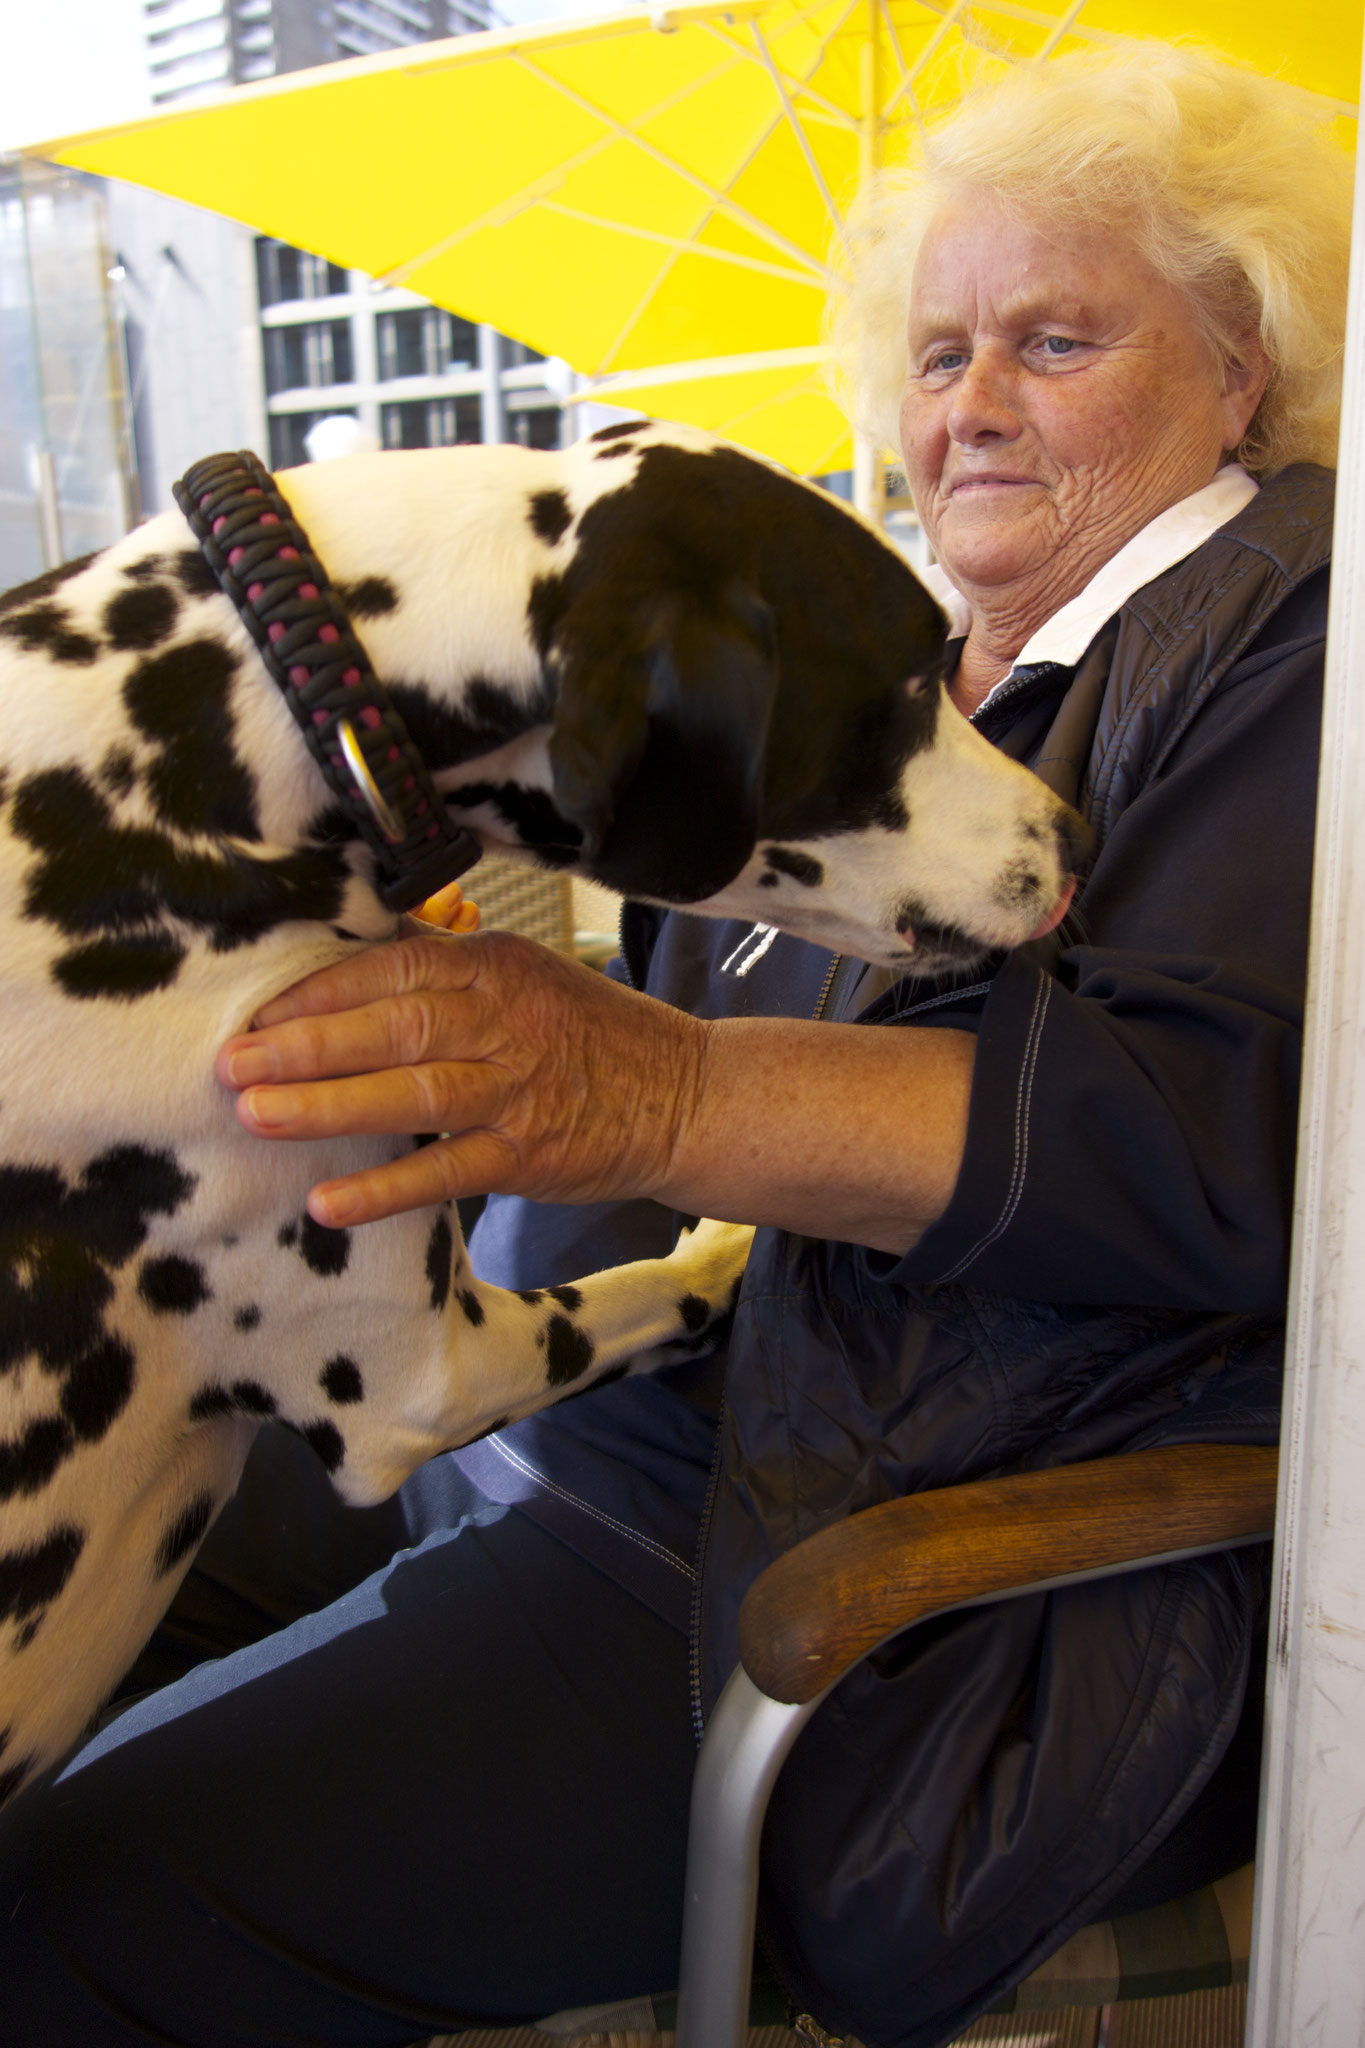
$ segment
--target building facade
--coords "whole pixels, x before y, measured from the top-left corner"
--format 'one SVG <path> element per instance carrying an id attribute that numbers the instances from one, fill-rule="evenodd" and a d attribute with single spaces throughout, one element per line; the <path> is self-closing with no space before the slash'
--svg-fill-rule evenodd
<path id="1" fill-rule="evenodd" d="M 107 197 L 119 310 L 125 330 L 142 508 L 153 512 L 171 504 L 170 487 L 192 460 L 219 447 L 251 446 L 277 468 L 304 462 L 308 432 L 322 417 L 352 415 L 385 447 L 420 447 L 483 440 L 558 446 L 562 431 L 559 405 L 536 352 L 423 300 L 215 216 L 132 186 L 109 185 Z M 490 26 L 490 0 L 144 0 L 144 28 L 150 90 L 155 104 L 173 104 L 283 73 Z"/>
<path id="2" fill-rule="evenodd" d="M 490 0 L 145 0 L 147 57 L 153 104 L 166 105 L 285 73 L 493 26 Z"/>

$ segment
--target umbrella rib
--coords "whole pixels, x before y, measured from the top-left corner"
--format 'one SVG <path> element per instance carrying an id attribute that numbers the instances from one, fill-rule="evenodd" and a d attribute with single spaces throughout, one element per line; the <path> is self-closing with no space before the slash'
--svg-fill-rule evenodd
<path id="1" fill-rule="evenodd" d="M 917 97 L 914 92 L 916 82 L 950 33 L 969 0 L 951 0 L 936 29 L 911 66 L 904 71 L 900 80 L 883 109 L 883 119 L 889 119 L 904 96 Z M 884 5 L 884 13 L 889 27 L 891 26 L 889 9 Z"/>
<path id="2" fill-rule="evenodd" d="M 1049 57 L 1066 34 L 1071 31 L 1075 22 L 1087 4 L 1087 0 L 1072 0 L 1072 4 L 1047 37 L 1036 54 L 1034 61 L 1044 61 Z"/>
<path id="3" fill-rule="evenodd" d="M 698 242 L 694 236 L 683 237 L 628 224 L 620 220 L 598 215 L 551 200 L 542 201 L 544 210 L 587 225 L 663 246 L 679 254 L 689 254 L 815 288 L 818 282 L 809 272 Z"/>
<path id="4" fill-rule="evenodd" d="M 856 134 L 858 130 L 858 120 L 835 101 L 816 90 L 807 77 L 792 73 L 784 67 L 778 67 L 793 97 L 809 102 L 811 106 L 828 116 L 832 124 Z M 710 20 L 698 24 L 717 40 L 732 50 L 748 64 L 757 65 L 760 59 L 732 31 Z M 855 8 L 851 4 L 822 41 L 819 54 L 811 68 L 817 70 L 827 51 L 828 42 L 842 30 Z M 792 25 L 802 25 L 826 11 L 824 4 L 811 6 L 795 16 Z"/>
<path id="5" fill-rule="evenodd" d="M 518 64 L 605 126 L 618 137 L 703 194 L 711 204 L 731 215 L 737 223 L 808 268 L 813 276 L 832 283 L 834 277 L 828 266 L 813 259 L 808 251 L 717 190 L 712 184 L 573 88 L 549 74 L 518 50 L 510 54 Z"/>
<path id="6" fill-rule="evenodd" d="M 481 215 L 379 275 L 381 283 L 400 285 L 420 267 L 447 254 L 468 238 L 486 229 L 504 227 L 563 183 L 567 177 L 609 149 L 618 138 L 611 134 L 599 135 L 572 156 L 556 164 L 529 185 L 499 201 Z M 650 108 L 648 119 L 665 113 L 725 75 L 733 66 L 721 66 L 691 81 Z"/>
<path id="7" fill-rule="evenodd" d="M 755 41 L 780 102 L 784 119 L 794 135 L 835 231 L 847 249 L 847 234 L 843 219 L 835 203 L 813 151 L 809 138 L 796 115 L 790 98 L 780 76 L 759 23 L 755 20 L 750 25 Z"/>
<path id="8" fill-rule="evenodd" d="M 602 369 L 608 370 L 638 323 L 653 296 L 659 291 L 676 264 L 677 253 L 666 261 L 600 358 Z M 721 194 L 712 196 L 718 201 L 725 199 L 781 124 L 784 115 L 780 112 L 764 124 L 743 157 L 733 168 Z M 710 21 L 703 26 L 747 64 L 756 62 L 752 51 L 715 27 Z M 713 203 L 698 221 L 686 246 L 699 246 L 699 238 L 709 224 L 716 207 Z M 858 0 L 849 0 L 849 4 L 831 33 L 837 33 L 852 12 Z M 826 44 L 823 40 L 811 67 L 813 72 L 823 60 Z M 828 288 L 829 274 L 827 269 L 821 275 L 821 284 Z"/>

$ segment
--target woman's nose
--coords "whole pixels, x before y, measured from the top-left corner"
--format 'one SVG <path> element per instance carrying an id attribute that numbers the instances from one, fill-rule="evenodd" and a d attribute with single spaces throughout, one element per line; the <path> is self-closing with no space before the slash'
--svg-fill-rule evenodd
<path id="1" fill-rule="evenodd" d="M 996 360 L 989 351 L 978 350 L 955 384 L 948 419 L 948 430 L 953 440 L 964 446 L 975 446 L 994 438 L 1013 439 L 1020 430 L 1020 421 L 1014 397 L 1010 366 Z"/>

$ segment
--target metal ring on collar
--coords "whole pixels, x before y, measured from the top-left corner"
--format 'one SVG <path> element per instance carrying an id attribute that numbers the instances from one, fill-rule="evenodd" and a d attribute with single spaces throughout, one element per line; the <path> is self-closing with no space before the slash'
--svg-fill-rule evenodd
<path id="1" fill-rule="evenodd" d="M 379 828 L 391 845 L 401 843 L 405 835 L 402 822 L 385 800 L 374 779 L 350 721 L 343 718 L 337 722 L 336 735 L 342 752 L 359 791 Z"/>

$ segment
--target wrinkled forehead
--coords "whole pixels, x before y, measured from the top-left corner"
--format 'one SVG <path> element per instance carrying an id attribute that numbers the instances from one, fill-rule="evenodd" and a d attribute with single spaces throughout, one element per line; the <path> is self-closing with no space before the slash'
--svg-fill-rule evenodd
<path id="1" fill-rule="evenodd" d="M 944 337 L 974 333 L 983 327 L 1015 335 L 1051 321 L 1096 334 L 1126 321 L 1172 294 L 1126 233 L 1109 227 L 1065 231 L 1039 224 L 989 195 L 960 195 L 943 206 L 929 224 L 916 257 L 909 288 L 907 332 L 912 349 Z"/>

